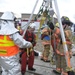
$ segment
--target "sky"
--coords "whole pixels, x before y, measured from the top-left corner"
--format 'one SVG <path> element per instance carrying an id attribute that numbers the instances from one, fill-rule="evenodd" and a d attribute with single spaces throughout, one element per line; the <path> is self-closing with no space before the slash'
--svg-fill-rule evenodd
<path id="1" fill-rule="evenodd" d="M 0 0 L 0 12 L 9 11 L 11 11 L 19 14 L 22 13 L 32 13 L 34 6 L 36 2 L 36 0 Z M 60 14 L 60 16 L 68 16 L 72 22 L 73 21 L 75 24 L 74 20 L 75 22 L 75 7 L 74 9 L 75 5 L 75 0 L 57 0 L 59 10 Z M 36 8 L 34 14 L 37 14 L 41 5 L 43 1 L 44 0 L 39 0 Z M 52 2 L 53 4 L 53 8 L 55 12 L 54 0 L 51 1 L 54 1 Z"/>

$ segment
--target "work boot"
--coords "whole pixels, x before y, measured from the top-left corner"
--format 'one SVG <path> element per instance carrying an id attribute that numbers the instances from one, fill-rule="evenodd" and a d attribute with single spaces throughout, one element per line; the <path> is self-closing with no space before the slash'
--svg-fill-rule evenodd
<path id="1" fill-rule="evenodd" d="M 44 60 L 43 58 L 39 59 L 45 62 L 50 62 L 50 60 Z"/>
<path id="2" fill-rule="evenodd" d="M 44 59 L 43 58 L 39 59 L 43 61 Z"/>
<path id="3" fill-rule="evenodd" d="M 54 73 L 57 74 L 61 75 L 61 72 L 57 71 L 58 70 L 53 70 Z"/>
<path id="4" fill-rule="evenodd" d="M 66 75 L 75 75 L 75 72 L 73 71 L 69 71 L 67 72 L 68 74 Z"/>
<path id="5" fill-rule="evenodd" d="M 25 72 L 20 73 L 23 75 L 25 75 Z"/>
<path id="6" fill-rule="evenodd" d="M 75 54 L 72 55 L 75 56 Z"/>
<path id="7" fill-rule="evenodd" d="M 45 62 L 50 62 L 50 60 L 42 60 Z"/>
<path id="8" fill-rule="evenodd" d="M 36 69 L 34 68 L 28 68 L 28 70 L 32 71 L 36 71 Z"/>

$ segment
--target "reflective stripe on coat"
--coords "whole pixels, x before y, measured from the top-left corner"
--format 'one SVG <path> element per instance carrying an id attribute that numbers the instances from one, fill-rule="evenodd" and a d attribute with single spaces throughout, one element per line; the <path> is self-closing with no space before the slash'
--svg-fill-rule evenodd
<path id="1" fill-rule="evenodd" d="M 0 56 L 11 56 L 15 55 L 20 51 L 18 46 L 16 45 L 15 44 L 12 39 L 10 39 L 9 35 L 0 35 Z"/>

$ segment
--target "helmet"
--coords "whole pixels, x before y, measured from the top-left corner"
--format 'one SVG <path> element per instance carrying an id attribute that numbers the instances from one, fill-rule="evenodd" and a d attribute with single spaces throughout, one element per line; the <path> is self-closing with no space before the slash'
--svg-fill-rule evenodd
<path id="1" fill-rule="evenodd" d="M 9 20 L 13 21 L 15 18 L 14 14 L 11 12 L 4 12 L 0 19 L 5 20 Z"/>
<path id="2" fill-rule="evenodd" d="M 43 24 L 41 28 L 41 30 L 45 28 L 49 28 L 50 27 L 46 24 Z"/>
<path id="3" fill-rule="evenodd" d="M 56 23 L 55 26 L 58 27 L 59 27 L 59 23 Z"/>
<path id="4" fill-rule="evenodd" d="M 29 26 L 30 28 L 34 28 L 35 30 L 36 25 L 35 27 L 35 23 L 31 23 Z"/>
<path id="5" fill-rule="evenodd" d="M 65 24 L 70 25 L 72 25 L 73 24 L 67 16 L 62 16 L 61 20 L 63 25 Z"/>
<path id="6" fill-rule="evenodd" d="M 44 28 L 42 31 L 42 34 L 49 31 L 49 29 L 48 28 Z"/>
<path id="7" fill-rule="evenodd" d="M 30 25 L 30 28 L 34 28 L 35 30 L 35 26 Z"/>
<path id="8" fill-rule="evenodd" d="M 66 16 L 62 16 L 61 20 L 63 21 L 64 20 L 69 21 L 69 18 Z"/>

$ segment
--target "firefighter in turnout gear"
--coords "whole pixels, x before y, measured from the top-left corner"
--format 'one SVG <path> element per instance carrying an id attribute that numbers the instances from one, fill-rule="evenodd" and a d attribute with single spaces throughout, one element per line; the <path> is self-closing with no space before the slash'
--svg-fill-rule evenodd
<path id="1" fill-rule="evenodd" d="M 63 75 L 68 75 L 68 73 L 66 73 L 72 69 L 70 62 L 71 61 L 67 61 L 70 63 L 68 63 L 70 67 L 67 67 L 65 56 L 64 51 L 62 40 L 60 33 L 60 29 L 58 28 L 56 28 L 54 34 L 53 35 L 55 36 L 56 46 L 55 53 L 56 51 L 55 55 L 56 53 L 56 70 L 53 70 L 53 72 L 57 73 L 61 73 L 61 71 Z M 72 33 L 70 27 L 71 23 L 72 24 L 69 19 L 68 17 L 63 17 L 61 18 L 64 31 L 66 42 L 68 48 L 69 54 L 70 59 L 71 58 L 72 52 L 71 53 L 72 49 L 71 51 L 72 47 Z"/>
<path id="2" fill-rule="evenodd" d="M 47 25 L 42 29 L 41 33 L 42 31 L 41 37 L 42 43 L 44 47 L 44 51 L 42 53 L 41 60 L 43 60 L 45 62 L 50 62 L 50 60 L 48 60 L 48 59 L 50 52 L 50 29 Z"/>
<path id="3" fill-rule="evenodd" d="M 29 42 L 23 39 L 21 35 L 19 35 L 18 31 L 15 27 L 14 21 L 15 23 L 15 17 L 13 13 L 11 12 L 4 12 L 0 18 L 1 22 L 0 20 L 0 63 L 2 70 L 2 75 L 21 75 L 21 67 L 19 63 L 19 51 L 20 53 L 19 47 L 22 48 L 27 48 L 32 47 L 32 44 Z"/>

